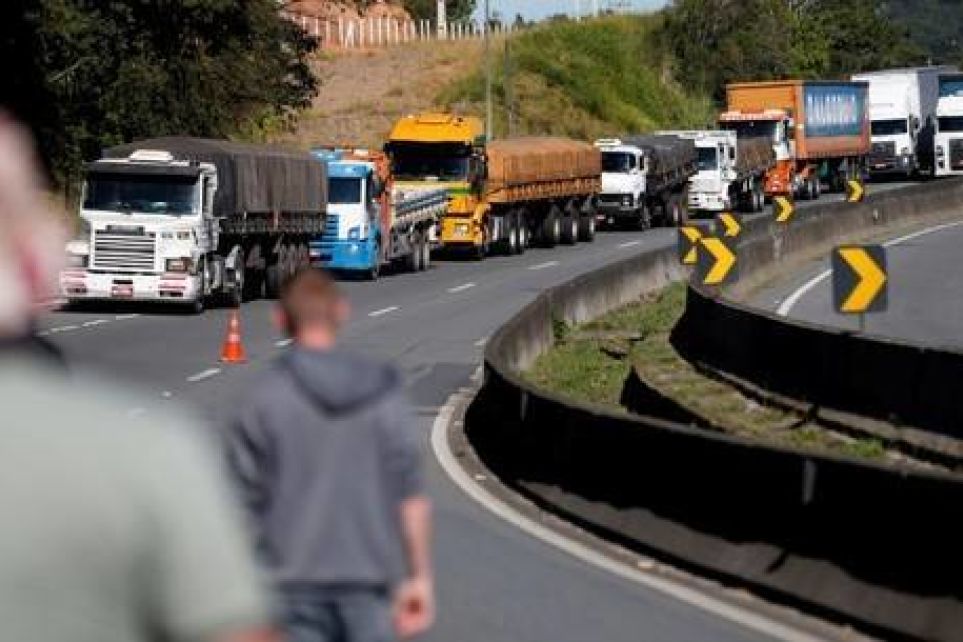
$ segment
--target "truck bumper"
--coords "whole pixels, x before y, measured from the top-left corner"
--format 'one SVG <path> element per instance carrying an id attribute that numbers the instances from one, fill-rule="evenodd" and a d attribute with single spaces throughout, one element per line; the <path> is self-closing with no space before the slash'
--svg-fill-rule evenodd
<path id="1" fill-rule="evenodd" d="M 688 206 L 690 210 L 710 212 L 721 212 L 730 209 L 730 205 L 726 199 L 715 193 L 698 193 L 690 192 L 688 196 Z"/>
<path id="2" fill-rule="evenodd" d="M 909 155 L 907 156 L 883 157 L 881 156 L 871 157 L 869 161 L 869 170 L 871 175 L 878 175 L 907 174 L 911 173 L 918 167 L 914 156 Z"/>
<path id="3" fill-rule="evenodd" d="M 462 217 L 446 217 L 442 220 L 441 229 L 441 246 L 446 247 L 462 248 L 471 247 L 478 247 L 484 244 L 484 236 L 482 230 L 478 224 L 470 218 Z"/>
<path id="4" fill-rule="evenodd" d="M 635 218 L 639 218 L 639 209 L 635 206 L 626 206 L 607 203 L 599 203 L 596 208 L 596 216 L 597 220 L 602 221 Z"/>
<path id="5" fill-rule="evenodd" d="M 97 273 L 79 269 L 67 269 L 60 273 L 60 290 L 63 297 L 71 301 L 89 300 L 94 301 L 172 301 L 193 302 L 201 295 L 200 280 L 198 276 L 186 274 L 134 275 Z"/>
<path id="6" fill-rule="evenodd" d="M 376 244 L 371 240 L 343 241 L 311 243 L 309 248 L 311 263 L 316 266 L 331 270 L 358 271 L 369 270 L 375 266 L 378 259 L 376 252 Z"/>

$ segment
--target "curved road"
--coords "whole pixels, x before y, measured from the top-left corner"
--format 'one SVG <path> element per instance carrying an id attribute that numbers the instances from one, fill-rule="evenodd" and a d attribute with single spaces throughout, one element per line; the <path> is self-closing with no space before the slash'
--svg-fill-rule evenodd
<path id="1" fill-rule="evenodd" d="M 636 583 L 617 577 L 530 537 L 468 499 L 429 456 L 429 484 L 436 506 L 437 531 L 435 557 L 438 573 L 439 621 L 429 640 L 466 642 L 504 640 L 516 642 L 560 642 L 666 640 L 705 640 L 726 641 L 767 639 L 765 635 Z M 466 385 L 481 360 L 484 340 L 540 291 L 633 253 L 676 244 L 676 230 L 660 229 L 642 233 L 601 233 L 595 243 L 547 250 L 532 249 L 522 257 L 491 258 L 481 263 L 453 261 L 435 264 L 429 273 L 390 275 L 376 283 L 344 282 L 356 318 L 343 335 L 345 345 L 393 362 L 404 372 L 413 401 L 419 409 L 426 438 L 436 414 L 451 393 Z M 249 364 L 225 367 L 216 361 L 229 312 L 221 308 L 195 317 L 142 306 L 128 310 L 102 308 L 78 312 L 55 312 L 44 318 L 39 330 L 63 349 L 72 362 L 94 368 L 118 380 L 138 382 L 148 393 L 192 405 L 213 422 L 223 421 L 256 373 L 285 346 L 271 324 L 271 303 L 260 301 L 242 307 L 242 321 Z"/>
<path id="2" fill-rule="evenodd" d="M 865 332 L 923 344 L 963 348 L 963 271 L 960 258 L 963 245 L 963 221 L 930 227 L 886 242 L 888 282 L 888 306 L 886 311 L 866 315 Z M 785 316 L 839 328 L 859 330 L 857 316 L 837 314 L 832 305 L 832 281 L 827 262 L 823 260 L 802 283 L 782 284 L 757 297 L 756 302 Z"/>

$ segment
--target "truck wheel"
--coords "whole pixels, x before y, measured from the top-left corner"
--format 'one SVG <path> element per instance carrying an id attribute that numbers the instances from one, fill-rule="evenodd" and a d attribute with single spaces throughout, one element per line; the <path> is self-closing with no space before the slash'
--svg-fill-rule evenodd
<path id="1" fill-rule="evenodd" d="M 423 236 L 420 250 L 422 254 L 421 265 L 422 272 L 430 269 L 431 261 L 431 245 L 427 237 Z"/>
<path id="2" fill-rule="evenodd" d="M 520 228 L 518 215 L 513 212 L 506 217 L 507 234 L 506 245 L 506 255 L 515 255 L 519 253 L 520 237 Z"/>
<path id="3" fill-rule="evenodd" d="M 687 218 L 680 200 L 678 197 L 671 197 L 666 207 L 667 216 L 668 220 L 668 224 L 675 227 L 679 227 L 685 224 Z"/>
<path id="4" fill-rule="evenodd" d="M 578 231 L 579 240 L 583 242 L 591 242 L 594 240 L 596 232 L 596 219 L 594 213 L 590 213 L 579 218 Z"/>
<path id="5" fill-rule="evenodd" d="M 552 206 L 542 222 L 542 242 L 545 247 L 550 248 L 554 247 L 561 241 L 561 219 L 559 210 L 556 206 Z"/>
<path id="6" fill-rule="evenodd" d="M 422 239 L 420 235 L 416 235 L 412 241 L 410 251 L 406 258 L 406 266 L 409 272 L 417 272 L 422 270 L 423 255 L 422 248 Z"/>
<path id="7" fill-rule="evenodd" d="M 561 221 L 561 243 L 568 245 L 573 245 L 577 243 L 578 239 L 578 217 L 576 212 L 573 212 L 569 207 Z"/>
<path id="8" fill-rule="evenodd" d="M 381 249 L 380 243 L 375 246 L 374 253 L 374 264 L 367 270 L 364 273 L 365 278 L 370 281 L 375 281 L 380 277 L 381 259 Z"/>

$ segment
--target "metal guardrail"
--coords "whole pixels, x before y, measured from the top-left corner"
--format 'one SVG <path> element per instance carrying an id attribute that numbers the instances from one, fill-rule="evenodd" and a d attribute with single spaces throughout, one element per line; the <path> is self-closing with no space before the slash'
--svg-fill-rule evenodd
<path id="1" fill-rule="evenodd" d="M 542 391 L 525 381 L 519 373 L 552 344 L 555 323 L 586 321 L 681 276 L 673 249 L 652 252 L 612 265 L 545 292 L 497 332 L 485 348 L 485 383 L 466 416 L 466 431 L 479 456 L 499 478 L 540 505 L 606 537 L 668 561 L 836 619 L 845 620 L 884 636 L 963 641 L 963 562 L 962 477 L 780 447 L 706 431 L 654 417 L 619 414 Z M 920 220 L 958 208 L 963 184 L 943 183 L 881 195 L 855 207 L 839 204 L 810 208 L 800 213 L 796 229 L 778 238 L 766 224 L 752 225 L 743 268 L 762 271 L 780 262 L 784 265 L 840 235 L 852 235 L 883 220 L 895 225 L 903 218 Z M 734 344 L 752 339 L 743 335 L 730 339 Z"/>

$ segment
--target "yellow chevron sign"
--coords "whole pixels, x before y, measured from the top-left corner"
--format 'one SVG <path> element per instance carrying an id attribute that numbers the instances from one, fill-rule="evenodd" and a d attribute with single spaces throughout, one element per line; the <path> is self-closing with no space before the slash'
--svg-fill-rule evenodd
<path id="1" fill-rule="evenodd" d="M 775 221 L 781 223 L 788 223 L 794 214 L 795 210 L 794 203 L 789 198 L 782 196 L 776 196 L 773 200 L 775 212 Z"/>
<path id="2" fill-rule="evenodd" d="M 697 227 L 691 226 L 683 226 L 679 228 L 678 241 L 678 252 L 680 262 L 684 265 L 696 265 L 698 256 L 698 242 L 702 235 L 701 231 Z"/>
<path id="3" fill-rule="evenodd" d="M 737 259 L 736 255 L 722 239 L 715 237 L 706 237 L 699 241 L 701 248 L 705 251 L 699 252 L 698 271 L 703 285 L 721 285 L 735 278 L 735 267 Z"/>
<path id="4" fill-rule="evenodd" d="M 716 217 L 716 232 L 717 236 L 732 239 L 738 238 L 742 231 L 742 221 L 740 216 L 729 212 L 723 212 Z"/>
<path id="5" fill-rule="evenodd" d="M 863 200 L 865 193 L 865 189 L 861 182 L 857 179 L 852 179 L 847 181 L 847 202 L 854 203 L 860 202 Z"/>
<path id="6" fill-rule="evenodd" d="M 887 305 L 887 282 L 885 249 L 879 245 L 869 246 L 843 246 L 835 248 L 832 258 L 833 286 L 834 306 L 838 312 L 850 314 L 883 311 Z"/>

